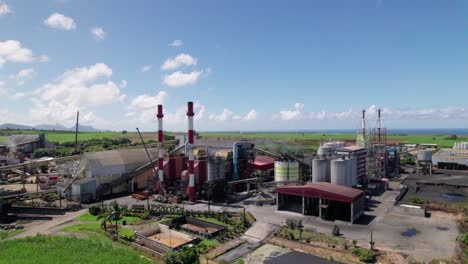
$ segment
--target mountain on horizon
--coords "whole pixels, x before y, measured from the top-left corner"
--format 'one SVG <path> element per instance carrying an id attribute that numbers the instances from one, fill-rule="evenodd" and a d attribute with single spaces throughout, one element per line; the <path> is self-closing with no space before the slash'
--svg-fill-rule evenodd
<path id="1" fill-rule="evenodd" d="M 0 125 L 0 130 L 12 129 L 13 130 L 46 130 L 67 131 L 73 131 L 75 130 L 75 126 L 68 128 L 63 125 L 59 124 L 51 125 L 45 124 L 34 126 L 27 126 L 18 124 L 6 123 Z M 95 128 L 91 126 L 81 125 L 79 125 L 79 131 L 82 132 L 101 132 L 104 130 L 100 130 Z"/>

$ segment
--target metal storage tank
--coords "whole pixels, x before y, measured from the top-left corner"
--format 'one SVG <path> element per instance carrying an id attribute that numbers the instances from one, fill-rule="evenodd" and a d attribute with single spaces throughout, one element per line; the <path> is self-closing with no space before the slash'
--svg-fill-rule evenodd
<path id="1" fill-rule="evenodd" d="M 211 181 L 224 180 L 224 170 L 225 172 L 224 165 L 224 160 L 219 157 L 215 158 L 213 158 L 209 159 L 207 167 L 208 172 L 207 173 L 208 177 L 208 181 Z"/>
<path id="2" fill-rule="evenodd" d="M 297 181 L 299 178 L 299 163 L 296 161 L 275 161 L 274 171 L 275 175 L 275 181 L 279 182 L 284 181 Z"/>
<path id="3" fill-rule="evenodd" d="M 330 182 L 330 160 L 324 159 L 314 159 L 312 162 L 312 181 L 315 182 Z"/>
<path id="4" fill-rule="evenodd" d="M 422 161 L 432 161 L 432 151 L 428 150 L 420 150 L 422 151 L 418 151 L 417 156 L 417 160 Z"/>
<path id="5" fill-rule="evenodd" d="M 317 154 L 320 156 L 328 155 L 332 153 L 333 152 L 333 148 L 323 146 L 321 147 L 317 150 Z"/>
<path id="6" fill-rule="evenodd" d="M 222 158 L 218 158 L 218 164 L 217 162 L 218 168 L 218 175 L 217 180 L 225 180 L 225 163 L 223 159 Z"/>
<path id="7" fill-rule="evenodd" d="M 347 161 L 342 159 L 338 159 L 336 160 L 332 160 L 331 163 L 331 176 L 330 183 L 343 186 L 347 186 L 346 178 L 347 170 Z"/>

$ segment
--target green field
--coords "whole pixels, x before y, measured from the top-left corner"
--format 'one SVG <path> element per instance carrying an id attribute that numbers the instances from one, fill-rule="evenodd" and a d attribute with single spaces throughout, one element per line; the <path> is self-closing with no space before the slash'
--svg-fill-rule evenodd
<path id="1" fill-rule="evenodd" d="M 79 221 L 90 222 L 101 221 L 97 219 L 98 216 L 91 215 L 90 213 L 87 213 L 80 216 L 75 220 Z M 142 220 L 138 217 L 127 216 L 123 216 L 118 222 L 118 224 L 122 224 L 123 220 L 124 222 L 125 220 L 128 225 L 139 221 Z"/>
<path id="2" fill-rule="evenodd" d="M 45 264 L 54 263 L 96 263 L 103 264 L 107 263 L 111 264 L 120 263 L 124 264 L 131 263 L 150 263 L 147 259 L 142 257 L 134 250 L 127 248 L 113 246 L 109 239 L 105 242 L 91 238 L 86 238 L 82 239 L 69 237 L 55 236 L 47 236 L 39 235 L 37 236 L 0 242 L 0 263 L 18 263 L 16 264 L 29 263 Z"/>
<path id="3" fill-rule="evenodd" d="M 50 131 L 28 130 L 10 130 L 1 132 L 5 135 L 0 135 L 0 142 L 4 140 L 7 136 L 4 134 L 8 133 L 9 135 L 18 134 L 31 135 L 35 135 L 44 132 L 47 140 L 51 142 L 59 142 L 57 143 L 71 142 L 75 141 L 75 132 L 71 131 Z M 141 142 L 137 132 L 129 132 L 125 134 L 118 132 L 78 132 L 78 140 L 80 141 L 84 140 L 97 139 L 109 138 L 113 139 L 122 138 L 129 138 L 133 142 Z M 152 139 L 157 140 L 157 132 L 143 132 L 142 135 L 145 141 Z"/>
<path id="4" fill-rule="evenodd" d="M 305 149 L 310 148 L 312 149 L 318 147 L 321 141 L 333 139 L 334 140 L 341 140 L 354 141 L 356 138 L 356 134 L 348 133 L 296 133 L 292 132 L 284 133 L 276 132 L 264 133 L 259 133 L 209 132 L 201 133 L 201 136 L 210 137 L 214 137 L 236 139 L 244 138 L 247 139 L 268 139 L 280 141 L 287 141 L 299 143 L 302 143 Z M 432 134 L 408 134 L 398 135 L 390 134 L 386 137 L 389 143 L 396 143 L 419 144 L 425 143 L 436 144 L 443 148 L 452 148 L 454 143 L 459 142 L 468 141 L 468 135 L 458 135 L 456 140 L 451 140 L 447 139 L 448 135 Z"/>
<path id="5" fill-rule="evenodd" d="M 280 142 L 302 147 L 304 150 L 317 148 L 321 142 L 328 140 L 339 140 L 354 141 L 356 138 L 356 134 L 350 133 L 313 133 L 279 132 L 269 132 L 255 133 L 249 132 L 245 133 L 233 132 L 204 132 L 199 134 L 203 137 L 225 138 L 234 139 L 269 139 Z M 390 134 L 386 137 L 389 143 L 412 143 L 416 144 L 427 143 L 434 143 L 444 148 L 451 147 L 456 142 L 468 141 L 468 135 L 458 135 L 458 140 L 452 140 L 446 139 L 448 135 L 432 134 L 406 134 L 402 135 Z M 110 138 L 114 139 L 123 138 L 127 138 L 134 142 L 140 142 L 139 135 L 135 132 L 130 132 L 123 134 L 120 132 L 80 132 L 78 136 L 79 141 L 84 140 Z M 46 137 L 49 141 L 62 143 L 65 142 L 71 142 L 75 140 L 75 134 L 71 131 L 45 131 Z M 37 134 L 41 132 L 37 130 L 28 130 L 26 131 L 2 131 L 3 133 L 18 134 Z M 157 136 L 155 132 L 142 133 L 145 141 L 152 139 L 156 140 Z M 0 134 L 0 142 L 4 140 L 6 136 Z"/>

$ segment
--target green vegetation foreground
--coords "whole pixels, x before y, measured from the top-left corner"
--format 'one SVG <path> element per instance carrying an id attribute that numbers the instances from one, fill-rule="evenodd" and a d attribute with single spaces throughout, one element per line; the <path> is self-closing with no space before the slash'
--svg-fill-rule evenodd
<path id="1" fill-rule="evenodd" d="M 36 235 L 38 236 L 6 241 L 0 243 L 0 263 L 8 263 L 25 264 L 33 263 L 37 264 L 68 263 L 91 263 L 106 264 L 151 263 L 140 256 L 137 252 L 130 249 L 120 248 L 113 248 L 111 244 L 101 242 L 90 239 L 81 239 L 69 237 Z"/>

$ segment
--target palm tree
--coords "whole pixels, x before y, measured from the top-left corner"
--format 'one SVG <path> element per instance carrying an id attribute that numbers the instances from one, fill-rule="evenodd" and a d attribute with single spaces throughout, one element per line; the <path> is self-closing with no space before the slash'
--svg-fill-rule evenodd
<path id="1" fill-rule="evenodd" d="M 107 233 L 107 228 L 106 224 L 107 222 L 111 223 L 112 216 L 112 212 L 107 206 L 103 206 L 100 211 L 99 216 L 98 214 L 97 220 L 102 220 L 101 224 L 101 228 L 105 230 Z"/>

